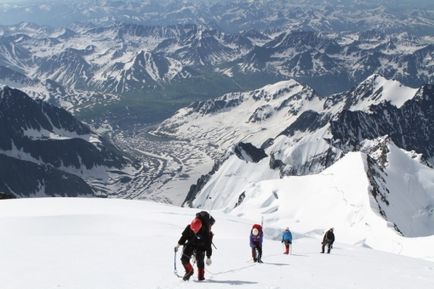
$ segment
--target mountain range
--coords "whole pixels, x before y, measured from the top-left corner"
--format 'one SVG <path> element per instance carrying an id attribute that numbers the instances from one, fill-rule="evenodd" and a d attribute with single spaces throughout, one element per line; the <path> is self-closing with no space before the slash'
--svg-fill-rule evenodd
<path id="1" fill-rule="evenodd" d="M 432 82 L 433 56 L 432 36 L 416 36 L 406 33 L 386 33 L 376 30 L 357 33 L 332 33 L 286 30 L 263 32 L 251 30 L 237 33 L 227 33 L 204 26 L 190 24 L 169 26 L 145 26 L 137 24 L 109 24 L 105 26 L 87 24 L 75 25 L 69 28 L 52 28 L 29 23 L 0 27 L 0 82 L 23 90 L 34 98 L 40 98 L 69 110 L 88 122 L 107 120 L 116 125 L 160 121 L 191 101 L 208 99 L 227 92 L 258 88 L 266 84 L 290 78 L 309 85 L 323 96 L 349 89 L 373 73 L 378 73 L 411 86 L 416 86 Z"/>
<path id="2" fill-rule="evenodd" d="M 433 219 L 434 151 L 432 145 L 434 135 L 431 128 L 434 124 L 434 91 L 432 85 L 424 85 L 418 88 L 407 87 L 395 80 L 389 80 L 375 73 L 354 88 L 346 92 L 325 97 L 319 95 L 312 89 L 293 80 L 281 82 L 248 92 L 226 94 L 216 99 L 195 103 L 178 111 L 174 116 L 162 123 L 155 133 L 179 138 L 204 150 L 217 160 L 210 173 L 203 176 L 192 186 L 183 205 L 211 209 L 217 209 L 252 218 L 258 218 L 261 214 L 275 220 L 289 220 L 291 225 L 306 231 L 315 229 L 309 214 L 317 216 L 317 209 L 324 213 L 324 226 L 342 219 L 349 221 L 340 225 L 342 230 L 353 230 L 357 228 L 365 232 L 364 221 L 370 218 L 368 212 L 383 220 L 400 236 L 411 237 L 428 236 L 434 234 Z M 346 209 L 336 210 L 338 215 L 327 213 L 327 209 L 334 210 L 337 197 Z M 366 222 L 368 227 L 373 226 L 380 231 L 382 226 L 371 220 Z M 369 237 L 364 244 L 371 247 Z M 347 242 L 362 242 L 361 238 Z M 334 202 L 329 204 L 328 197 Z"/>
<path id="3" fill-rule="evenodd" d="M 116 148 L 109 140 L 93 131 L 90 127 L 74 118 L 69 112 L 39 100 L 34 100 L 21 91 L 6 86 L 0 89 L 0 197 L 5 198 L 11 198 L 57 196 L 93 196 L 106 197 L 112 194 L 121 195 L 139 168 L 138 164 Z"/>
<path id="4" fill-rule="evenodd" d="M 204 25 L 228 32 L 238 32 L 242 30 L 259 29 L 274 29 L 283 27 L 288 29 L 330 32 L 357 32 L 379 28 L 386 32 L 406 31 L 414 33 L 432 35 L 433 29 L 433 16 L 434 6 L 432 1 L 426 0 L 403 1 L 397 0 L 367 0 L 363 1 L 343 0 L 306 0 L 302 1 L 284 0 L 218 0 L 159 0 L 149 0 L 145 1 L 135 0 L 43 0 L 33 1 L 27 0 L 13 1 L 3 0 L 11 3 L 0 3 L 0 14 L 3 24 L 14 24 L 20 21 L 29 21 L 41 24 L 55 26 L 67 26 L 78 22 L 85 23 L 104 24 L 118 22 L 148 25 L 169 25 L 195 23 Z"/>

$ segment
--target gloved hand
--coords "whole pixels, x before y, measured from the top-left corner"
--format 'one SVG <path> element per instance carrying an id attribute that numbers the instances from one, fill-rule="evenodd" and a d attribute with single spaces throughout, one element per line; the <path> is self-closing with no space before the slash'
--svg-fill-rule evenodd
<path id="1" fill-rule="evenodd" d="M 174 251 L 177 252 L 179 248 L 180 245 L 178 244 L 174 247 Z"/>
<path id="2" fill-rule="evenodd" d="M 207 257 L 206 260 L 206 265 L 209 266 L 213 263 L 212 262 L 211 257 Z"/>

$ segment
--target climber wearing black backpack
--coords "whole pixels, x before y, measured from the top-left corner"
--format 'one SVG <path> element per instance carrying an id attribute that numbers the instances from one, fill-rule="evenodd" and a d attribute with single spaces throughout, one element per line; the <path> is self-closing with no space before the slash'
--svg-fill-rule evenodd
<path id="1" fill-rule="evenodd" d="M 199 218 L 202 222 L 202 223 L 206 225 L 206 229 L 210 231 L 208 232 L 211 232 L 211 228 L 213 224 L 214 226 L 215 220 L 209 213 L 205 211 L 201 211 L 196 214 L 196 218 Z"/>
<path id="2" fill-rule="evenodd" d="M 175 247 L 175 253 L 182 244 L 184 247 L 182 254 L 181 261 L 185 269 L 185 274 L 182 279 L 186 281 L 194 274 L 194 269 L 190 262 L 191 257 L 194 253 L 197 262 L 198 272 L 198 280 L 201 281 L 205 279 L 204 276 L 205 264 L 204 260 L 206 254 L 206 265 L 211 265 L 212 243 L 213 234 L 211 230 L 211 227 L 215 222 L 214 218 L 205 211 L 200 211 L 192 221 L 184 230 L 180 239 Z"/>

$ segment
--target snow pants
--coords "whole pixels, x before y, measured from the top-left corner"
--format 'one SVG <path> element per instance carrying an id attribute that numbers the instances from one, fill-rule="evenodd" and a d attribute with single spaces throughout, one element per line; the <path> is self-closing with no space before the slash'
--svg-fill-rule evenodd
<path id="1" fill-rule="evenodd" d="M 259 261 L 261 261 L 262 255 L 262 246 L 257 246 L 259 245 L 252 247 L 252 257 L 254 261 L 254 262 Z"/>
<path id="2" fill-rule="evenodd" d="M 293 243 L 290 241 L 285 241 L 287 240 L 283 241 L 284 245 L 285 245 L 285 249 L 284 254 L 289 254 L 291 245 Z"/>
<path id="3" fill-rule="evenodd" d="M 327 251 L 328 255 L 330 252 L 332 247 L 332 243 L 328 242 L 323 242 L 322 245 L 322 252 L 320 253 L 324 253 L 325 249 L 326 244 L 328 246 Z"/>
<path id="4" fill-rule="evenodd" d="M 198 269 L 203 269 L 205 266 L 204 260 L 205 258 L 205 251 L 198 249 L 197 249 L 192 246 L 186 245 L 184 248 L 183 253 L 181 259 L 181 261 L 185 268 L 186 264 L 190 264 L 190 260 L 193 254 L 195 254 L 195 256 L 197 264 Z"/>

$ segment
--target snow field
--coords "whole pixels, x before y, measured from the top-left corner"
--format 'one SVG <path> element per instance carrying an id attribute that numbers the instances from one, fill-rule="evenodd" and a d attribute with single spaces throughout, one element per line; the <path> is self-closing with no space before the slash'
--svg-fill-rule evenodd
<path id="1" fill-rule="evenodd" d="M 298 233 L 317 238 L 322 237 L 323 230 L 333 227 L 337 230 L 340 242 L 352 245 L 364 246 L 387 252 L 434 261 L 434 240 L 431 209 L 434 198 L 431 189 L 434 183 L 434 175 L 433 171 L 392 144 L 389 144 L 388 165 L 384 173 L 384 180 L 390 190 L 388 194 L 389 205 L 383 206 L 389 221 L 385 220 L 378 208 L 378 204 L 369 190 L 370 186 L 366 169 L 366 155 L 359 152 L 351 152 L 319 174 L 300 176 L 291 176 L 280 179 L 272 174 L 266 158 L 257 164 L 246 163 L 233 156 L 222 166 L 204 187 L 193 203 L 195 206 L 213 210 L 218 210 L 251 220 L 260 220 L 262 215 L 267 223 L 282 228 L 288 226 Z M 395 230 L 394 223 L 407 234 L 401 235 Z M 241 202 L 239 196 L 244 196 Z"/>
<path id="2" fill-rule="evenodd" d="M 196 276 L 189 282 L 182 281 L 173 274 L 173 249 L 184 227 L 190 222 L 197 210 L 188 209 L 141 201 L 94 199 L 28 199 L 0 201 L 0 241 L 2 245 L 0 252 L 0 277 L 2 289 L 44 289 L 59 288 L 78 289 L 191 288 L 227 288 L 231 286 L 242 288 L 434 288 L 434 263 L 337 243 L 331 255 L 320 254 L 320 240 L 295 233 L 294 252 L 292 256 L 282 255 L 283 247 L 280 242 L 267 239 L 280 233 L 280 228 L 265 224 L 266 238 L 264 245 L 264 264 L 251 263 L 247 237 L 253 222 L 218 212 L 212 212 L 217 221 L 213 229 L 215 236 L 214 242 L 218 249 L 213 252 L 213 264 L 206 269 L 206 282 L 196 282 Z M 179 259 L 176 266 L 182 271 Z"/>

